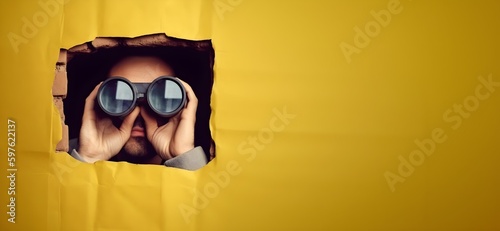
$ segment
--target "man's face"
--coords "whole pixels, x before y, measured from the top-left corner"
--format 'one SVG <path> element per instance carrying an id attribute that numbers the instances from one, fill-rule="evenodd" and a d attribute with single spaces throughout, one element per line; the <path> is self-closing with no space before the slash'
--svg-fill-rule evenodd
<path id="1" fill-rule="evenodd" d="M 138 57 L 134 56 L 125 58 L 115 65 L 113 67 L 110 71 L 108 77 L 119 76 L 126 78 L 132 82 L 150 83 L 158 77 L 165 75 L 172 76 L 176 76 L 170 66 L 159 59 L 154 57 Z M 153 118 L 157 118 L 158 116 L 147 111 L 147 106 L 139 104 L 141 111 L 134 123 L 131 133 L 130 139 L 127 141 L 122 150 L 123 157 L 138 160 L 148 160 L 155 157 L 156 154 L 150 143 L 146 137 L 146 128 L 144 124 L 144 113 L 149 113 Z"/>

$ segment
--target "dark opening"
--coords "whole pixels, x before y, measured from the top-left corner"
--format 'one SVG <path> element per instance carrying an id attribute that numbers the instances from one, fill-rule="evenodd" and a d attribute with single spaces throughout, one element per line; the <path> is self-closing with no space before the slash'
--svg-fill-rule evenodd
<path id="1" fill-rule="evenodd" d="M 193 89 L 198 99 L 198 105 L 196 117 L 195 134 L 195 146 L 201 146 L 210 160 L 210 147 L 213 143 L 209 126 L 209 121 L 211 113 L 210 101 L 213 83 L 213 75 L 214 52 L 211 42 L 207 40 L 200 42 L 169 38 L 172 41 L 177 41 L 179 45 L 172 43 L 168 46 L 142 46 L 132 47 L 124 45 L 120 45 L 109 48 L 95 48 L 87 43 L 89 47 L 90 52 L 74 52 L 69 48 L 67 56 L 72 58 L 68 60 L 67 67 L 68 89 L 67 97 L 64 101 L 64 111 L 66 118 L 66 123 L 69 127 L 69 140 L 80 137 L 79 136 L 85 101 L 86 98 L 98 83 L 105 80 L 110 69 L 115 63 L 125 56 L 140 56 L 144 55 L 151 56 L 156 56 L 164 60 L 171 65 L 176 73 L 177 77 L 188 83 Z"/>

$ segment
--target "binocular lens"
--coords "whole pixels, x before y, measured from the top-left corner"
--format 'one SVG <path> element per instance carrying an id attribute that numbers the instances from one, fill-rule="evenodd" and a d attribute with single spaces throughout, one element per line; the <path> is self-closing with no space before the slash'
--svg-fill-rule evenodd
<path id="1" fill-rule="evenodd" d="M 133 91 L 131 86 L 125 82 L 120 80 L 111 81 L 103 85 L 101 91 L 99 95 L 99 102 L 101 106 L 105 112 L 112 115 L 125 113 L 132 108 L 135 100 Z"/>
<path id="2" fill-rule="evenodd" d="M 153 84 L 150 88 L 148 94 L 148 101 L 151 107 L 158 113 L 163 115 L 167 115 L 172 113 L 178 111 L 182 104 L 184 99 L 184 95 L 180 85 L 170 79 L 160 79 Z"/>

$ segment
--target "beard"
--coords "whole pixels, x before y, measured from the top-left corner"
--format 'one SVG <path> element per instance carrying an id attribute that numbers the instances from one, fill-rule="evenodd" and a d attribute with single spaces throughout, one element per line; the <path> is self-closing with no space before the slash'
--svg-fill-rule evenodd
<path id="1" fill-rule="evenodd" d="M 126 142 L 124 146 L 118 154 L 111 159 L 114 161 L 124 161 L 132 163 L 141 164 L 146 163 L 157 155 L 151 143 L 144 137 L 130 137 L 128 141 Z"/>
<path id="2" fill-rule="evenodd" d="M 155 151 L 151 143 L 144 137 L 130 137 L 130 138 L 126 143 L 122 149 L 122 152 L 126 153 L 127 155 L 139 157 L 152 157 L 156 155 Z"/>
<path id="3" fill-rule="evenodd" d="M 153 158 L 158 155 L 157 154 L 153 146 L 146 137 L 130 137 L 129 139 L 122 148 L 120 152 L 111 159 L 113 161 L 124 161 L 132 163 L 140 164 L 149 162 Z M 140 127 L 144 129 L 144 133 L 146 133 L 143 119 L 139 116 L 134 123 L 134 126 Z"/>

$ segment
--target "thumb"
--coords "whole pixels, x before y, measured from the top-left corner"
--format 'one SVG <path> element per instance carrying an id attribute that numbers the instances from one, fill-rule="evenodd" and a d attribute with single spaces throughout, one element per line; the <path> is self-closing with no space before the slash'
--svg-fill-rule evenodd
<path id="1" fill-rule="evenodd" d="M 142 110 L 141 108 L 141 116 L 143 117 L 145 126 L 146 126 L 146 135 L 148 139 L 149 140 L 151 141 L 155 131 L 157 130 L 158 126 L 158 124 L 155 118 L 149 114 L 150 113 L 145 110 Z"/>
<path id="2" fill-rule="evenodd" d="M 133 127 L 134 122 L 139 114 L 140 112 L 140 110 L 137 106 L 130 114 L 126 116 L 121 125 L 119 130 L 120 130 L 121 134 L 126 136 L 130 134 Z"/>

